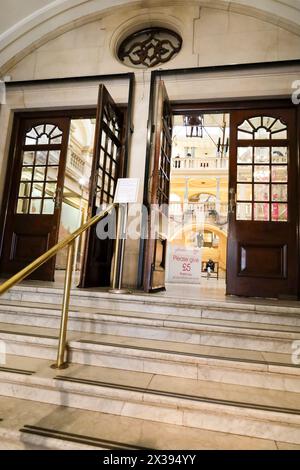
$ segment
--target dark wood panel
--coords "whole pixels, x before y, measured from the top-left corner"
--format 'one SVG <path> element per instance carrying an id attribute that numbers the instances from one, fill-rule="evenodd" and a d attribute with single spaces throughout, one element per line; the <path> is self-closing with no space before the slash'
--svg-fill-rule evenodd
<path id="1" fill-rule="evenodd" d="M 43 235 L 34 235 L 26 233 L 13 233 L 12 240 L 10 255 L 10 260 L 19 262 L 22 261 L 29 263 L 33 261 L 44 253 L 49 249 L 50 234 L 49 232 Z"/>
<path id="2" fill-rule="evenodd" d="M 279 278 L 283 279 L 286 278 L 287 272 L 287 245 L 276 245 L 278 246 L 262 245 L 245 244 L 240 245 L 239 268 L 238 275 L 243 276 L 261 278 Z"/>

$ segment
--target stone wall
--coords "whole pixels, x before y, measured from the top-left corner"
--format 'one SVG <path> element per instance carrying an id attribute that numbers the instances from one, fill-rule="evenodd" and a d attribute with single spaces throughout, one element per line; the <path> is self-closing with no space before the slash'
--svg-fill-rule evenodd
<path id="1" fill-rule="evenodd" d="M 34 48 L 30 53 L 5 72 L 14 80 L 31 80 L 72 76 L 80 76 L 134 72 L 136 77 L 136 83 L 134 101 L 134 131 L 131 148 L 129 167 L 129 177 L 140 177 L 142 184 L 144 176 L 150 81 L 150 70 L 144 71 L 124 66 L 116 57 L 115 50 L 118 43 L 128 33 L 147 25 L 159 25 L 171 28 L 180 33 L 183 39 L 183 48 L 176 58 L 158 68 L 171 69 L 204 66 L 299 59 L 300 53 L 300 36 L 279 26 L 276 21 L 270 22 L 223 8 L 200 7 L 194 2 L 189 2 L 189 6 L 183 6 L 181 2 L 175 2 L 174 6 L 144 8 L 136 6 L 119 10 L 83 25 L 72 28 Z M 208 100 L 290 95 L 293 81 L 300 77 L 299 69 L 292 67 L 283 73 L 277 70 L 251 72 L 206 74 L 195 76 L 171 76 L 166 79 L 166 86 L 171 99 L 182 100 Z M 12 118 L 14 111 L 23 109 L 60 108 L 96 104 L 97 94 L 97 84 L 78 87 L 74 93 L 74 86 L 70 85 L 57 88 L 21 88 L 8 94 L 7 104 L 2 106 L 0 118 L 1 127 L 0 146 L 0 197 L 3 192 L 3 186 L 7 164 Z M 126 256 L 130 263 L 126 263 L 125 278 L 126 284 L 136 286 L 139 246 L 138 239 L 127 243 Z M 126 102 L 127 84 L 106 83 L 114 99 L 118 102 Z M 143 187 L 141 183 L 139 201 L 142 202 Z"/>

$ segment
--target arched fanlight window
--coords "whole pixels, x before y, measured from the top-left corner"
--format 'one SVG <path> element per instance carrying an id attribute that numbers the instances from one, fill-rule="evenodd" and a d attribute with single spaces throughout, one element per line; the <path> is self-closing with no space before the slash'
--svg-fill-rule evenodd
<path id="1" fill-rule="evenodd" d="M 25 145 L 44 145 L 61 144 L 62 140 L 62 132 L 57 125 L 50 124 L 42 124 L 32 128 L 26 133 L 25 140 Z"/>
<path id="2" fill-rule="evenodd" d="M 249 139 L 253 140 L 266 139 L 287 139 L 287 126 L 280 119 L 272 117 L 264 116 L 257 116 L 245 120 L 238 128 L 238 139 Z"/>

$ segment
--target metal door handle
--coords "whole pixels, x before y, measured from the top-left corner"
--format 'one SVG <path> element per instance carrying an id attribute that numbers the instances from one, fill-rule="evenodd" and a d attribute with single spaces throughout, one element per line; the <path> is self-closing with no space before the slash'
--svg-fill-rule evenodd
<path id="1" fill-rule="evenodd" d="M 235 188 L 230 188 L 229 191 L 229 213 L 232 214 L 235 212 L 236 202 L 236 195 Z"/>

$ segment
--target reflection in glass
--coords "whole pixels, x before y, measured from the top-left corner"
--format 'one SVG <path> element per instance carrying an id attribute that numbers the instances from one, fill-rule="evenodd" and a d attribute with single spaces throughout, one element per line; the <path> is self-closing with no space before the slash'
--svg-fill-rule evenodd
<path id="1" fill-rule="evenodd" d="M 49 143 L 49 139 L 47 135 L 46 134 L 42 134 L 39 138 L 38 141 L 38 145 L 47 145 Z"/>
<path id="2" fill-rule="evenodd" d="M 245 120 L 239 127 L 240 130 L 252 133 L 253 132 L 253 128 L 250 124 L 248 120 Z"/>
<path id="3" fill-rule="evenodd" d="M 254 220 L 257 221 L 269 221 L 269 203 L 255 203 L 254 206 Z"/>
<path id="4" fill-rule="evenodd" d="M 52 198 L 55 194 L 57 185 L 56 183 L 46 183 L 45 188 L 45 196 L 52 196 Z"/>
<path id="5" fill-rule="evenodd" d="M 272 182 L 287 182 L 287 166 L 277 166 L 273 165 L 272 168 Z"/>
<path id="6" fill-rule="evenodd" d="M 237 159 L 238 163 L 252 163 L 252 154 L 253 150 L 252 147 L 238 147 L 237 152 Z"/>
<path id="7" fill-rule="evenodd" d="M 252 166 L 249 165 L 245 166 L 238 165 L 237 172 L 237 181 L 240 182 L 252 182 Z"/>
<path id="8" fill-rule="evenodd" d="M 99 162 L 99 166 L 102 168 L 104 168 L 104 164 L 105 154 L 103 150 L 101 148 L 100 153 Z"/>
<path id="9" fill-rule="evenodd" d="M 106 176 L 104 183 L 104 191 L 108 192 L 109 182 L 109 180 Z"/>
<path id="10" fill-rule="evenodd" d="M 57 181 L 58 175 L 58 167 L 47 167 L 47 181 Z"/>
<path id="11" fill-rule="evenodd" d="M 32 173 L 33 167 L 25 167 L 22 169 L 21 180 L 23 181 L 27 181 L 32 179 Z"/>
<path id="12" fill-rule="evenodd" d="M 41 198 L 42 196 L 42 191 L 43 185 L 39 185 L 39 186 L 35 184 L 34 185 L 32 189 L 32 195 L 30 196 L 35 197 Z"/>
<path id="13" fill-rule="evenodd" d="M 31 151 L 27 151 L 29 152 L 24 152 L 23 157 L 23 165 L 26 166 L 30 165 L 34 165 L 34 161 L 35 153 Z"/>
<path id="14" fill-rule="evenodd" d="M 25 141 L 25 144 L 26 146 L 31 145 L 36 145 L 36 141 L 37 135 L 33 132 L 35 131 L 31 132 L 29 133 L 31 134 L 27 134 Z"/>
<path id="15" fill-rule="evenodd" d="M 287 200 L 287 185 L 285 184 L 273 184 L 272 187 L 272 201 L 279 201 L 286 202 Z"/>
<path id="16" fill-rule="evenodd" d="M 255 116 L 257 117 L 253 117 L 249 119 L 249 121 L 253 127 L 253 128 L 257 130 L 257 129 L 263 125 L 263 118 L 260 116 Z"/>
<path id="17" fill-rule="evenodd" d="M 101 190 L 97 190 L 96 196 L 96 200 L 95 203 L 97 208 L 100 207 L 101 195 Z"/>
<path id="18" fill-rule="evenodd" d="M 54 138 L 51 137 L 51 142 L 49 143 L 54 144 L 61 144 L 62 140 L 62 135 L 59 136 Z"/>
<path id="19" fill-rule="evenodd" d="M 46 167 L 37 167 L 35 168 L 34 177 L 34 181 L 44 181 L 45 177 L 45 171 Z"/>
<path id="20" fill-rule="evenodd" d="M 112 159 L 108 158 L 106 160 L 106 170 L 108 174 L 110 174 L 110 170 L 111 160 Z"/>
<path id="21" fill-rule="evenodd" d="M 47 164 L 47 160 L 48 152 L 46 151 L 40 151 L 36 152 L 36 165 L 45 165 Z"/>
<path id="22" fill-rule="evenodd" d="M 55 151 L 51 150 L 50 152 L 49 150 L 49 156 L 48 165 L 58 165 L 59 163 L 60 155 L 60 151 Z"/>
<path id="23" fill-rule="evenodd" d="M 252 218 L 252 203 L 237 203 L 236 210 L 236 220 L 251 220 Z"/>
<path id="24" fill-rule="evenodd" d="M 262 121 L 262 125 L 268 129 L 270 129 L 274 123 L 277 119 L 273 117 L 264 116 Z"/>
<path id="25" fill-rule="evenodd" d="M 269 163 L 270 159 L 270 151 L 269 147 L 256 147 L 254 150 L 254 159 L 255 163 Z"/>
<path id="26" fill-rule="evenodd" d="M 259 127 L 254 134 L 254 138 L 257 139 L 270 139 L 270 132 L 266 129 L 263 127 Z"/>
<path id="27" fill-rule="evenodd" d="M 288 219 L 288 211 L 287 204 L 277 203 L 273 203 L 272 206 L 272 221 L 279 222 L 286 222 Z"/>
<path id="28" fill-rule="evenodd" d="M 253 139 L 253 135 L 252 133 L 250 134 L 242 131 L 238 131 L 238 139 L 240 140 Z"/>
<path id="29" fill-rule="evenodd" d="M 269 166 L 261 165 L 259 166 L 255 166 L 254 169 L 254 181 L 259 182 L 269 182 L 270 178 L 270 171 Z"/>
<path id="30" fill-rule="evenodd" d="M 106 133 L 104 132 L 102 132 L 101 137 L 101 147 L 105 150 L 106 137 Z"/>
<path id="31" fill-rule="evenodd" d="M 19 193 L 19 197 L 25 197 L 23 196 L 28 197 L 30 196 L 31 184 L 32 183 L 20 183 Z"/>
<path id="32" fill-rule="evenodd" d="M 288 162 L 288 151 L 287 147 L 272 147 L 272 163 L 284 164 L 287 164 Z"/>
<path id="33" fill-rule="evenodd" d="M 271 128 L 272 134 L 272 139 L 274 139 L 276 134 L 278 133 L 287 132 L 287 129 L 286 124 L 279 119 L 276 119 L 275 123 L 272 126 L 272 130 Z M 282 138 L 287 138 L 285 137 L 279 137 Z"/>
<path id="34" fill-rule="evenodd" d="M 53 199 L 44 199 L 43 208 L 43 209 L 42 213 L 46 215 L 52 215 L 54 212 L 54 203 Z"/>
<path id="35" fill-rule="evenodd" d="M 44 129 L 45 129 L 44 125 L 39 125 L 35 127 L 35 132 L 40 136 L 43 132 L 44 134 Z"/>
<path id="36" fill-rule="evenodd" d="M 42 199 L 32 199 L 30 203 L 30 209 L 29 213 L 32 214 L 39 214 L 41 213 Z"/>
<path id="37" fill-rule="evenodd" d="M 111 155 L 113 154 L 113 147 L 114 145 L 112 140 L 111 139 L 108 143 L 107 150 L 108 154 Z"/>
<path id="38" fill-rule="evenodd" d="M 18 199 L 17 209 L 17 213 L 20 214 L 26 214 L 28 213 L 29 205 L 29 199 Z"/>
<path id="39" fill-rule="evenodd" d="M 270 196 L 269 195 L 269 185 L 267 184 L 255 184 L 254 187 L 254 200 L 257 201 L 269 201 Z"/>
<path id="40" fill-rule="evenodd" d="M 102 177 L 102 173 L 101 173 L 99 174 L 98 175 L 97 184 L 99 188 L 102 188 L 102 183 L 103 179 Z"/>
<path id="41" fill-rule="evenodd" d="M 252 199 L 252 185 L 250 184 L 237 184 L 237 200 L 240 201 L 251 201 Z"/>
<path id="42" fill-rule="evenodd" d="M 287 139 L 287 130 L 283 130 L 285 131 L 282 131 L 272 134 L 272 139 Z"/>

